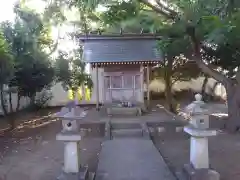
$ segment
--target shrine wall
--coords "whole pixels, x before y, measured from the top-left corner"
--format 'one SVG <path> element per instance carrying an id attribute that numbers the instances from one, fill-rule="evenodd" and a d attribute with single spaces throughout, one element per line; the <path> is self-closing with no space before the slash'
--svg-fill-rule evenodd
<path id="1" fill-rule="evenodd" d="M 112 101 L 108 97 L 107 99 L 105 84 L 104 79 L 104 75 L 107 75 L 109 72 L 109 75 L 112 75 L 116 73 L 116 75 L 120 73 L 127 72 L 131 74 L 140 74 L 141 77 L 140 78 L 141 88 L 135 90 L 137 101 L 142 102 L 143 102 L 143 82 L 142 84 L 143 79 L 142 70 L 140 67 L 140 65 L 134 64 L 128 64 L 126 65 L 109 65 L 106 67 L 102 68 L 98 68 L 99 93 L 99 103 L 103 103 L 107 101 Z M 93 87 L 91 99 L 88 103 L 92 104 L 96 104 L 97 98 L 96 93 L 96 80 L 97 82 L 96 75 L 96 68 L 91 68 L 90 71 L 93 83 Z M 123 96 L 127 99 L 130 98 L 127 96 L 131 96 L 130 94 L 132 93 L 130 89 L 126 90 L 121 90 L 121 94 L 114 92 L 116 91 L 112 91 L 114 96 L 114 97 Z"/>

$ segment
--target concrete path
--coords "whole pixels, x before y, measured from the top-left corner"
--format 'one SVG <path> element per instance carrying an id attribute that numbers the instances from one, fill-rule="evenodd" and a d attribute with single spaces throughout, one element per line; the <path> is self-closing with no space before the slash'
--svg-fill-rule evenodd
<path id="1" fill-rule="evenodd" d="M 96 174 L 96 180 L 176 180 L 172 174 L 169 170 L 158 151 L 155 147 L 151 140 L 138 139 L 130 138 L 128 139 L 124 138 L 122 139 L 117 139 L 106 141 L 104 143 L 99 157 L 99 161 L 98 168 Z"/>

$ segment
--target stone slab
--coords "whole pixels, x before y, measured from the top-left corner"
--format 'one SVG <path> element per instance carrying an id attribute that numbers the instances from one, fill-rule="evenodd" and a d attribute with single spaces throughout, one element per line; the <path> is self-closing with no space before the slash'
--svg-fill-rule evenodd
<path id="1" fill-rule="evenodd" d="M 76 142 L 81 140 L 81 136 L 80 133 L 76 133 L 72 132 L 74 133 L 68 132 L 70 133 L 64 132 L 60 132 L 62 133 L 58 133 L 56 136 L 56 140 L 65 141 L 67 141 Z"/>
<path id="2" fill-rule="evenodd" d="M 189 180 L 220 180 L 220 174 L 217 172 L 211 169 L 194 169 L 192 165 L 190 164 L 185 164 L 183 170 L 185 177 Z"/>
<path id="3" fill-rule="evenodd" d="M 89 171 L 88 173 L 88 168 L 86 167 L 81 167 L 78 173 L 67 173 L 63 172 L 55 179 L 60 180 L 86 180 L 88 179 Z"/>
<path id="4" fill-rule="evenodd" d="M 112 121 L 111 124 L 111 128 L 114 129 L 137 129 L 141 128 L 141 126 L 140 122 L 132 121 L 124 121 L 116 122 Z"/>
<path id="5" fill-rule="evenodd" d="M 143 133 L 142 129 L 120 129 L 116 130 L 112 130 L 112 137 L 143 137 Z"/>
<path id="6" fill-rule="evenodd" d="M 197 137 L 206 137 L 215 136 L 217 135 L 217 131 L 215 130 L 208 130 L 198 129 L 190 126 L 186 126 L 185 128 L 184 126 L 184 131 L 192 136 Z"/>
<path id="7" fill-rule="evenodd" d="M 110 115 L 119 115 L 117 114 L 123 115 L 121 114 L 126 115 L 137 115 L 135 116 L 140 115 L 141 117 L 141 107 L 108 107 L 107 109 L 107 113 Z"/>
<path id="8" fill-rule="evenodd" d="M 99 162 L 96 174 L 96 180 L 159 180 L 157 179 L 166 180 L 176 180 L 168 168 L 163 159 L 154 145 L 151 140 L 141 139 L 132 139 L 117 139 L 106 141 L 104 143 L 99 158 Z"/>

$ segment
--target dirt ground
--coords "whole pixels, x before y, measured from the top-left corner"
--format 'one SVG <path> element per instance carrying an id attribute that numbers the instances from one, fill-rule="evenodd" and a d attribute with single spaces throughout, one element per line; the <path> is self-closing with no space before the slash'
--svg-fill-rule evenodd
<path id="1" fill-rule="evenodd" d="M 62 171 L 63 161 L 63 142 L 56 141 L 56 134 L 62 130 L 60 121 L 53 120 L 48 124 L 40 127 L 30 128 L 25 128 L 13 134 L 5 134 L 5 136 L 0 136 L 0 180 L 13 180 L 17 179 L 22 180 L 54 180 L 60 175 Z M 81 164 L 84 166 L 88 165 L 90 171 L 95 171 L 98 159 L 98 154 L 101 148 L 101 143 L 103 138 L 99 136 L 99 133 L 94 132 L 94 135 L 91 137 L 86 137 L 82 139 L 80 147 L 81 149 Z M 28 114 L 26 118 L 33 119 L 37 116 L 35 112 L 32 116 Z M 43 117 L 46 113 L 50 113 L 46 111 L 42 115 Z"/>
<path id="2" fill-rule="evenodd" d="M 214 169 L 221 174 L 221 180 L 240 180 L 240 163 L 239 165 L 240 159 L 240 144 L 239 140 L 240 138 L 240 134 L 230 134 L 223 132 L 219 132 L 218 136 L 210 138 L 209 145 L 210 167 Z M 158 148 L 171 170 L 174 172 L 178 171 L 182 169 L 183 165 L 189 163 L 190 147 L 190 141 L 189 136 L 183 133 L 181 134 L 175 134 L 158 136 L 153 138 L 157 148 Z"/>
<path id="3" fill-rule="evenodd" d="M 61 122 L 53 120 L 49 121 L 49 124 L 39 127 L 25 128 L 11 135 L 0 136 L 0 180 L 13 180 L 17 179 L 22 180 L 55 180 L 60 174 L 62 170 L 63 160 L 63 143 L 55 140 L 56 134 L 61 131 Z M 211 138 L 209 142 L 210 156 L 210 166 L 219 172 L 222 180 L 240 180 L 240 134 L 228 134 L 224 132 L 220 132 L 218 136 Z M 167 133 L 160 136 L 153 137 L 154 142 L 172 171 L 176 171 L 181 170 L 184 164 L 189 162 L 189 137 L 184 133 L 175 133 L 171 134 Z M 82 133 L 87 135 L 81 142 L 81 164 L 89 166 L 90 171 L 95 171 L 98 160 L 98 154 L 101 149 L 101 144 L 103 140 L 103 130 L 95 127 L 91 127 L 96 131 L 89 132 L 88 127 L 84 127 L 86 132 Z M 32 120 L 49 114 L 59 110 L 59 109 L 51 110 L 36 113 L 19 116 L 19 119 L 28 119 Z M 97 115 L 96 119 L 100 119 Z"/>

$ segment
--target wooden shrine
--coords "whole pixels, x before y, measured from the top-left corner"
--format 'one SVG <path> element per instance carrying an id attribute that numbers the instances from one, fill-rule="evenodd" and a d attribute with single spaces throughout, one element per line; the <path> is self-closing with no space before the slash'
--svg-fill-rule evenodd
<path id="1" fill-rule="evenodd" d="M 84 47 L 83 52 L 83 57 L 86 63 L 90 63 L 92 70 L 91 74 L 94 85 L 93 96 L 95 96 L 97 109 L 99 109 L 99 105 L 100 103 L 104 105 L 109 104 L 125 107 L 131 107 L 139 105 L 145 105 L 144 100 L 144 92 L 147 91 L 147 101 L 149 104 L 150 94 L 148 89 L 150 68 L 151 66 L 155 66 L 162 60 L 162 56 L 157 47 L 157 41 L 160 37 L 154 34 L 126 34 L 110 35 L 90 34 L 88 35 L 79 35 L 78 38 Z"/>

